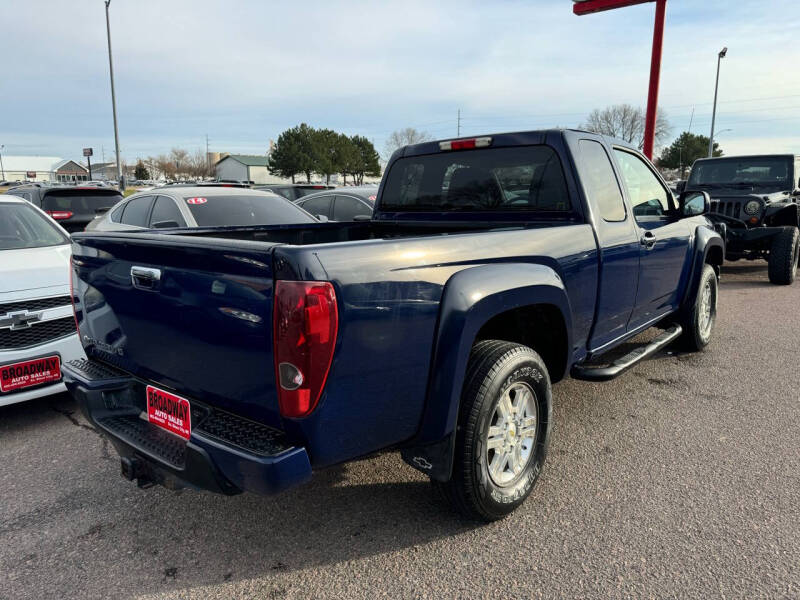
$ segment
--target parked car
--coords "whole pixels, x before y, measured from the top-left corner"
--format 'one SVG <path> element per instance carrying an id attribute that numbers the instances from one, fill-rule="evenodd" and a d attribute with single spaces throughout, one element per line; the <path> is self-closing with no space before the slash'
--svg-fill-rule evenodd
<path id="1" fill-rule="evenodd" d="M 0 406 L 66 391 L 60 375 L 63 362 L 84 358 L 84 354 L 78 339 L 70 294 L 69 268 L 70 254 L 69 235 L 43 212 L 22 199 L 7 194 L 0 196 Z"/>
<path id="2" fill-rule="evenodd" d="M 253 189 L 273 192 L 290 200 L 295 201 L 304 196 L 323 190 L 330 189 L 334 189 L 335 186 L 320 184 L 267 184 L 253 186 Z"/>
<path id="3" fill-rule="evenodd" d="M 351 221 L 371 218 L 373 211 L 378 190 L 378 186 L 354 186 L 352 187 L 342 187 L 315 193 L 303 197 L 296 201 L 296 204 L 315 216 L 335 221 Z"/>
<path id="4" fill-rule="evenodd" d="M 800 254 L 800 156 L 788 155 L 756 155 L 752 156 L 734 156 L 696 160 L 684 189 L 707 191 L 711 197 L 711 219 L 723 226 L 726 237 L 726 258 L 733 261 L 741 259 L 754 260 L 768 260 L 768 279 L 775 284 L 789 285 L 796 279 Z"/>
<path id="5" fill-rule="evenodd" d="M 87 231 L 116 231 L 155 228 L 240 226 L 247 225 L 278 225 L 290 223 L 312 223 L 317 221 L 310 214 L 278 195 L 266 192 L 234 187 L 174 185 L 132 195 L 87 226 Z"/>
<path id="6" fill-rule="evenodd" d="M 95 232 L 73 235 L 75 310 L 89 362 L 65 365 L 65 380 L 89 420 L 112 441 L 121 456 L 123 475 L 141 484 L 188 485 L 229 494 L 245 490 L 269 495 L 309 480 L 313 470 L 388 448 L 400 448 L 403 459 L 433 480 L 457 509 L 472 518 L 491 520 L 503 517 L 525 501 L 542 469 L 552 428 L 551 383 L 569 376 L 596 381 L 609 380 L 674 341 L 691 350 L 701 350 L 710 342 L 716 317 L 718 272 L 723 259 L 723 240 L 705 216 L 710 201 L 705 191 L 683 193 L 678 204 L 651 163 L 633 147 L 588 132 L 549 130 L 422 143 L 400 149 L 389 160 L 371 221 L 125 235 Z M 653 326 L 664 330 L 620 358 L 608 352 Z M 119 324 L 111 332 L 90 307 L 102 301 Z M 128 341 L 111 353 L 107 344 L 121 335 Z"/>
<path id="7" fill-rule="evenodd" d="M 15 188 L 6 193 L 23 198 L 44 211 L 54 219 L 68 232 L 83 231 L 88 224 L 99 215 L 103 214 L 124 197 L 118 190 L 112 188 L 79 186 L 75 187 L 53 187 L 27 184 Z"/>

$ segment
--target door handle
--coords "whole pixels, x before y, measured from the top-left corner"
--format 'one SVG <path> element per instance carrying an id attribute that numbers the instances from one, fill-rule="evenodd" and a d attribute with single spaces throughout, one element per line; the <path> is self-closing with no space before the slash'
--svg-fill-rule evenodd
<path id="1" fill-rule="evenodd" d="M 648 250 L 653 248 L 655 246 L 657 239 L 655 235 L 652 232 L 648 231 L 641 236 L 640 240 L 640 244 L 644 246 Z"/>
<path id="2" fill-rule="evenodd" d="M 130 272 L 133 286 L 139 289 L 151 291 L 155 290 L 157 287 L 161 277 L 161 270 L 147 267 L 136 266 L 132 266 Z"/>

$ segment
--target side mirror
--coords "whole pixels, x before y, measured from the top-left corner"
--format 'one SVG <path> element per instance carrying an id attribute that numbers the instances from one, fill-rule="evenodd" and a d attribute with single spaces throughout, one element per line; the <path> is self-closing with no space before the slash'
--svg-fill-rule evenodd
<path id="1" fill-rule="evenodd" d="M 152 223 L 151 227 L 156 229 L 165 228 L 176 228 L 181 226 L 177 221 L 171 220 L 166 220 Z"/>
<path id="2" fill-rule="evenodd" d="M 315 216 L 320 222 L 325 223 L 329 222 L 329 220 L 327 216 L 317 214 L 319 215 L 315 215 Z"/>
<path id="3" fill-rule="evenodd" d="M 704 191 L 685 191 L 680 194 L 679 201 L 679 209 L 682 217 L 689 217 L 710 213 L 710 197 L 708 193 Z"/>

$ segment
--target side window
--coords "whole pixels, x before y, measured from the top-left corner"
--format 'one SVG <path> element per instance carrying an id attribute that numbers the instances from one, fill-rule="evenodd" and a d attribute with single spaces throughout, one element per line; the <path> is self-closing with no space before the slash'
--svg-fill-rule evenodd
<path id="1" fill-rule="evenodd" d="M 146 196 L 133 199 L 125 205 L 120 222 L 124 224 L 142 227 L 147 227 L 149 210 L 153 200 L 153 196 Z"/>
<path id="2" fill-rule="evenodd" d="M 112 211 L 110 215 L 110 219 L 112 222 L 119 223 L 121 222 L 121 216 L 125 206 L 123 203 Z"/>
<path id="3" fill-rule="evenodd" d="M 305 210 L 314 216 L 321 215 L 331 219 L 330 209 L 331 201 L 333 200 L 333 196 L 329 195 L 327 196 L 315 197 L 310 199 L 298 202 L 298 204 Z"/>
<path id="4" fill-rule="evenodd" d="M 150 220 L 150 227 L 162 222 L 172 221 L 176 222 L 178 226 L 183 227 L 187 225 L 175 202 L 172 198 L 163 196 L 158 196 L 155 203 Z"/>
<path id="5" fill-rule="evenodd" d="M 32 203 L 32 193 L 30 192 L 17 192 L 12 194 L 22 198 Z"/>
<path id="6" fill-rule="evenodd" d="M 624 221 L 626 217 L 626 211 L 622 195 L 611 164 L 610 159 L 603 146 L 599 142 L 592 140 L 580 140 L 579 144 L 581 157 L 583 165 L 582 173 L 586 189 L 591 201 L 599 208 L 600 215 L 605 221 L 614 222 Z"/>
<path id="7" fill-rule="evenodd" d="M 365 215 L 370 216 L 371 212 L 364 202 L 355 198 L 349 196 L 337 195 L 335 200 L 333 218 L 336 221 L 352 221 L 357 215 Z"/>
<path id="8" fill-rule="evenodd" d="M 658 179 L 642 159 L 634 154 L 618 149 L 614 149 L 615 155 L 620 166 L 621 173 L 630 198 L 634 217 L 653 216 L 664 216 L 670 209 L 667 190 L 663 187 Z"/>

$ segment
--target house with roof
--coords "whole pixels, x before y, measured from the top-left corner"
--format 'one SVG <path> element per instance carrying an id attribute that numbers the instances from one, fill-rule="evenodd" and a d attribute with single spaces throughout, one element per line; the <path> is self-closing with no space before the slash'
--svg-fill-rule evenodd
<path id="1" fill-rule="evenodd" d="M 37 156 L 22 156 L 4 155 L 0 158 L 1 166 L 0 179 L 11 181 L 25 181 L 48 182 L 60 181 L 67 182 L 84 181 L 88 179 L 88 172 L 86 168 L 74 161 L 57 157 Z"/>
<path id="2" fill-rule="evenodd" d="M 247 182 L 251 182 L 256 184 L 275 183 L 287 181 L 284 179 L 271 175 L 267 168 L 268 159 L 267 155 L 254 155 L 228 154 L 215 163 L 215 170 L 217 178 L 221 180 L 229 180 Z"/>
<path id="3" fill-rule="evenodd" d="M 51 181 L 64 182 L 64 183 L 84 181 L 89 180 L 89 174 L 87 168 L 75 161 L 68 159 L 64 159 L 57 162 L 53 165 L 53 172 L 51 176 Z"/>

